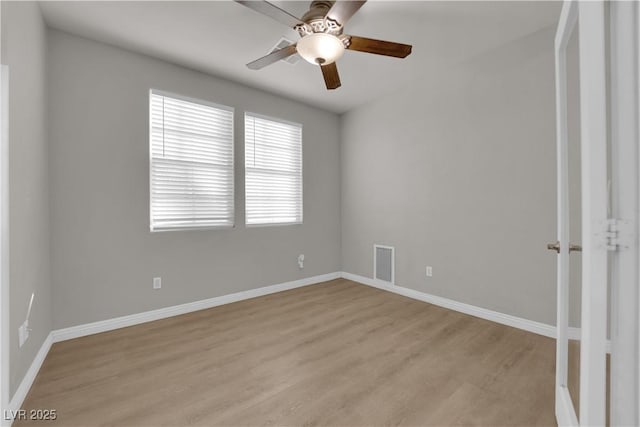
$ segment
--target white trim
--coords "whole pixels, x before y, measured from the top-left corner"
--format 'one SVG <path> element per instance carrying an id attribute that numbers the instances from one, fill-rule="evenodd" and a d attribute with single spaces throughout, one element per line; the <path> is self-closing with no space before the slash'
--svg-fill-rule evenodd
<path id="1" fill-rule="evenodd" d="M 10 426 L 14 420 L 6 420 L 5 416 L 20 409 L 39 372 L 52 344 L 58 342 L 135 325 L 205 309 L 292 289 L 302 287 L 340 278 L 340 272 L 335 272 L 288 282 L 235 293 L 209 299 L 178 305 L 141 313 L 52 331 L 46 338 L 19 386 L 7 408 L 3 408 L 2 415 L 2 424 Z"/>
<path id="2" fill-rule="evenodd" d="M 369 286 L 442 307 L 484 319 L 531 332 L 548 337 L 555 338 L 556 330 L 554 326 L 518 317 L 479 307 L 434 295 L 403 287 L 389 285 L 388 283 L 376 280 L 350 273 L 342 272 L 341 277 Z"/>
<path id="3" fill-rule="evenodd" d="M 53 337 L 51 332 L 45 339 L 31 365 L 22 380 L 9 405 L 8 411 L 13 411 L 14 415 L 21 408 L 24 401 L 35 380 L 50 349 L 53 342 Z M 14 420 L 5 418 L 12 412 L 6 413 L 3 411 L 2 417 L 4 422 L 8 422 L 10 426 Z"/>
<path id="4" fill-rule="evenodd" d="M 303 225 L 303 221 L 298 221 L 300 222 L 286 222 L 268 223 L 246 224 L 245 222 L 245 226 L 247 229 L 254 228 L 277 227 L 283 227 L 290 226 Z"/>
<path id="5" fill-rule="evenodd" d="M 567 426 L 571 427 L 579 425 L 569 391 L 566 386 L 557 386 L 556 390 L 555 409 L 557 422 L 559 427 L 563 427 Z"/>
<path id="6" fill-rule="evenodd" d="M 582 285 L 580 367 L 580 391 L 579 420 L 582 425 L 605 425 L 607 419 L 606 410 L 606 367 L 608 255 L 607 246 L 603 239 L 607 229 L 607 118 L 605 4 L 599 0 L 578 3 L 580 32 L 579 37 L 580 96 L 581 169 L 582 179 Z"/>
<path id="7" fill-rule="evenodd" d="M 636 64 L 636 72 L 640 72 L 640 8 L 636 3 L 635 24 L 635 42 Z M 636 342 L 636 357 L 640 359 L 640 318 L 636 317 Z M 636 402 L 640 400 L 640 368 L 636 363 L 636 370 L 635 374 L 636 380 Z M 639 172 L 636 177 L 637 181 L 637 190 L 638 200 L 640 200 L 640 148 L 636 154 L 638 170 Z M 637 82 L 636 93 L 636 108 L 640 111 L 640 79 L 636 73 Z M 640 202 L 636 207 L 636 229 L 640 228 Z M 640 266 L 640 248 L 636 247 L 636 265 Z M 640 310 L 640 289 L 638 289 L 636 295 L 637 310 Z M 640 405 L 636 405 L 636 419 L 640 424 Z M 640 120 L 637 120 L 636 127 L 636 135 L 640 138 Z M 640 140 L 635 140 L 637 144 L 640 145 Z M 636 245 L 638 244 L 636 240 Z"/>
<path id="8" fill-rule="evenodd" d="M 636 3 L 635 12 L 635 46 L 634 50 L 636 55 L 636 77 L 637 81 L 636 92 L 636 109 L 640 111 L 640 79 L 637 73 L 640 72 L 640 8 Z M 636 188 L 638 200 L 640 201 L 640 148 L 636 154 L 636 162 L 638 173 L 636 177 L 637 188 Z M 640 359 L 640 318 L 636 317 L 636 349 L 636 357 Z M 636 391 L 635 402 L 640 401 L 640 368 L 637 363 L 635 375 L 636 379 Z M 636 230 L 640 229 L 640 202 L 636 207 Z M 640 121 L 636 118 L 636 134 L 638 138 L 636 141 L 637 146 L 640 146 Z M 636 240 L 636 265 L 640 267 L 640 248 L 638 248 L 638 243 Z M 640 424 L 640 405 L 635 405 L 636 421 Z M 637 289 L 636 296 L 636 307 L 640 311 L 640 289 Z"/>
<path id="9" fill-rule="evenodd" d="M 385 284 L 390 283 L 391 285 L 395 285 L 395 247 L 391 246 L 384 245 L 378 244 L 374 244 L 373 257 L 373 277 L 375 281 L 381 284 Z M 391 250 L 392 254 L 391 267 L 391 281 L 387 282 L 376 279 L 377 275 L 377 248 L 386 249 Z"/>
<path id="10" fill-rule="evenodd" d="M 0 64 L 0 186 L 0 414 L 9 407 L 10 391 L 9 383 L 10 375 L 9 361 L 10 353 L 10 333 L 9 328 L 10 320 L 9 259 L 9 190 L 8 186 L 9 152 L 8 144 L 9 108 L 8 100 L 9 84 L 9 66 Z M 7 423 L 0 418 L 0 426 L 6 425 Z"/>
<path id="11" fill-rule="evenodd" d="M 243 185 L 244 189 L 244 198 L 243 202 L 244 210 L 244 224 L 247 229 L 254 228 L 292 226 L 304 224 L 304 139 L 304 128 L 302 123 L 298 123 L 249 111 L 244 112 L 242 127 L 243 133 L 243 139 L 242 148 L 245 159 L 244 164 L 244 181 Z M 255 159 L 255 119 L 277 123 L 299 129 L 300 133 L 300 194 L 299 198 L 300 206 L 300 215 L 299 220 L 280 222 L 267 222 L 249 223 L 248 219 L 247 196 L 247 177 L 251 168 L 255 169 L 255 161 L 253 167 L 249 167 L 246 162 L 247 142 L 247 129 L 248 119 L 253 119 L 252 125 L 254 148 L 254 161 Z"/>
<path id="12" fill-rule="evenodd" d="M 610 362 L 610 413 L 609 424 L 613 426 L 640 425 L 639 405 L 640 399 L 638 375 L 640 371 L 638 362 L 639 324 L 638 284 L 639 280 L 637 235 L 638 231 L 638 190 L 639 153 L 638 146 L 640 117 L 639 100 L 640 81 L 639 76 L 640 43 L 637 38 L 640 27 L 637 13 L 640 9 L 638 2 L 609 2 L 610 16 L 610 39 L 611 161 L 612 195 L 611 217 L 628 222 L 628 238 L 620 237 L 632 243 L 625 248 L 611 253 L 611 320 L 610 331 L 613 350 Z"/>
<path id="13" fill-rule="evenodd" d="M 301 133 L 303 130 L 303 124 L 287 120 L 280 118 L 253 112 L 249 111 L 245 111 L 244 116 L 245 123 L 247 116 L 275 122 L 300 128 Z"/>
<path id="14" fill-rule="evenodd" d="M 264 287 L 249 290 L 193 302 L 163 308 L 145 312 L 65 328 L 52 331 L 53 342 L 58 342 L 117 329 L 149 322 L 231 303 L 319 283 L 339 278 L 339 272 L 330 273 Z"/>
<path id="15" fill-rule="evenodd" d="M 334 272 L 325 274 L 222 296 L 141 313 L 52 331 L 46 338 L 23 379 L 9 405 L 8 410 L 16 411 L 20 409 L 53 343 L 95 334 L 197 311 L 222 305 L 293 289 L 312 285 L 339 278 L 343 278 L 355 282 L 456 311 L 541 335 L 554 338 L 556 333 L 554 326 L 513 316 L 406 288 L 345 272 Z M 569 332 L 570 337 L 579 337 L 580 333 L 578 329 L 572 328 Z"/>
<path id="16" fill-rule="evenodd" d="M 421 301 L 466 314 L 540 335 L 552 338 L 556 338 L 557 332 L 555 326 L 499 312 L 434 295 L 397 285 L 390 285 L 389 283 L 346 272 L 341 272 L 340 277 L 365 285 L 397 294 L 410 298 Z M 568 330 L 568 338 L 572 340 L 580 340 L 581 332 L 580 328 L 570 327 Z M 607 348 L 610 352 L 610 343 L 608 340 Z"/>
<path id="17" fill-rule="evenodd" d="M 173 98 L 191 103 L 203 105 L 222 110 L 234 113 L 235 111 L 234 107 L 216 103 L 205 99 L 191 97 L 163 90 L 150 88 L 149 91 L 149 98 L 153 94 L 165 97 Z"/>
<path id="18" fill-rule="evenodd" d="M 556 338 L 556 328 L 552 325 L 534 321 L 441 297 L 362 276 L 346 272 L 336 272 L 326 274 L 221 296 L 130 315 L 59 329 L 52 331 L 52 335 L 54 343 L 153 321 L 249 299 L 341 278 L 353 281 L 358 283 L 387 291 L 463 313 L 552 338 Z M 570 339 L 580 340 L 580 328 L 569 328 L 568 335 Z"/>
<path id="19" fill-rule="evenodd" d="M 186 231 L 193 230 L 197 231 L 210 230 L 226 230 L 235 228 L 235 214 L 236 214 L 235 193 L 235 108 L 203 100 L 156 89 L 149 89 L 147 114 L 148 124 L 149 182 L 149 227 L 151 233 L 173 231 Z M 153 99 L 154 95 L 163 97 L 163 139 L 164 137 L 164 98 L 167 98 L 203 106 L 231 113 L 231 152 L 230 164 L 231 180 L 230 182 L 231 200 L 230 224 L 216 225 L 196 224 L 163 226 L 159 226 L 154 223 L 153 185 L 154 181 L 153 166 L 154 161 L 153 148 L 153 133 L 152 110 Z"/>

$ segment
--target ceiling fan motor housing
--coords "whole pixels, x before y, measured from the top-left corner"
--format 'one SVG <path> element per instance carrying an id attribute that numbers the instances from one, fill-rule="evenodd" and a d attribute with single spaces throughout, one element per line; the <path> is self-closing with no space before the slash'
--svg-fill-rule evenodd
<path id="1" fill-rule="evenodd" d="M 330 0 L 315 0 L 311 2 L 310 9 L 300 20 L 304 22 L 293 27 L 299 34 L 301 38 L 312 34 L 323 33 L 332 35 L 338 38 L 343 44 L 345 49 L 349 47 L 350 41 L 349 37 L 342 35 L 343 27 L 339 22 L 327 17 L 329 11 L 335 2 Z"/>
<path id="2" fill-rule="evenodd" d="M 304 22 L 308 22 L 317 19 L 323 19 L 331 8 L 335 2 L 328 0 L 315 0 L 311 2 L 309 11 L 305 13 L 301 19 Z"/>

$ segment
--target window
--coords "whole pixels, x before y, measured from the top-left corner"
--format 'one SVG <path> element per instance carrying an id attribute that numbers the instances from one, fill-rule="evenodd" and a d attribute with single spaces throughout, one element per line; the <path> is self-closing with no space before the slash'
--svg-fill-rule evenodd
<path id="1" fill-rule="evenodd" d="M 259 225 L 290 224 L 302 223 L 303 210 L 302 183 L 302 125 L 262 117 L 251 113 L 245 113 L 245 171 L 246 225 Z"/>
<path id="2" fill-rule="evenodd" d="M 233 226 L 234 211 L 233 160 L 233 108 L 226 107 L 180 97 L 153 90 L 150 95 L 150 210 L 152 231 L 189 228 L 222 227 Z"/>

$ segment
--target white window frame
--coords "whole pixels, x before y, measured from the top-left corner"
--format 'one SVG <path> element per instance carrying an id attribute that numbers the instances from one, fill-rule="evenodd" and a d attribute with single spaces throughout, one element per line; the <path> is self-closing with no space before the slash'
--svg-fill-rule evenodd
<path id="1" fill-rule="evenodd" d="M 149 226 L 152 233 L 171 231 L 210 230 L 222 230 L 235 228 L 235 108 L 225 105 L 219 104 L 206 100 L 186 96 L 163 90 L 151 88 L 149 91 L 149 104 L 148 113 L 149 135 L 148 139 L 149 159 L 149 211 L 150 219 Z M 153 126 L 151 118 L 151 100 L 153 94 L 202 105 L 229 111 L 232 113 L 231 141 L 232 139 L 231 160 L 231 173 L 232 177 L 231 182 L 232 203 L 231 212 L 231 225 L 190 225 L 171 227 L 153 228 L 153 221 L 152 184 L 152 163 L 153 159 L 152 144 L 152 128 Z"/>
<path id="2" fill-rule="evenodd" d="M 246 130 L 246 125 L 247 117 L 249 116 L 262 119 L 293 126 L 299 127 L 301 132 L 300 147 L 301 152 L 300 167 L 300 221 L 272 223 L 265 223 L 249 224 L 247 220 L 247 207 L 246 180 L 247 176 L 246 157 L 246 135 L 245 133 L 243 143 L 244 149 L 243 153 L 245 157 L 244 167 L 245 169 L 245 193 L 244 197 L 245 219 L 245 227 L 250 228 L 290 226 L 302 225 L 304 221 L 304 137 L 303 139 L 304 129 L 303 124 L 253 112 L 245 111 L 243 125 L 243 129 Z"/>

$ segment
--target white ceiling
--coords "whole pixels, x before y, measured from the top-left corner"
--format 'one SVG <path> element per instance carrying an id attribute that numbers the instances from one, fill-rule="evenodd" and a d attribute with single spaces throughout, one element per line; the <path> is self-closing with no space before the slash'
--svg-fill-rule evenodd
<path id="1" fill-rule="evenodd" d="M 557 22 L 561 2 L 525 1 L 471 2 L 451 1 L 380 1 L 370 0 L 346 25 L 345 33 L 411 44 L 414 51 L 406 60 L 348 51 L 337 63 L 343 87 L 327 92 L 319 68 L 302 60 L 293 66 L 282 61 L 258 71 L 248 70 L 244 64 L 268 53 L 283 36 L 295 41 L 298 37 L 295 31 L 232 1 L 119 1 L 111 2 L 45 1 L 40 4 L 46 21 L 50 27 L 159 58 L 290 98 L 334 112 L 341 113 L 393 91 L 418 79 L 433 78 L 447 66 L 541 29 Z M 308 9 L 309 1 L 272 1 L 278 6 L 299 17 Z"/>

